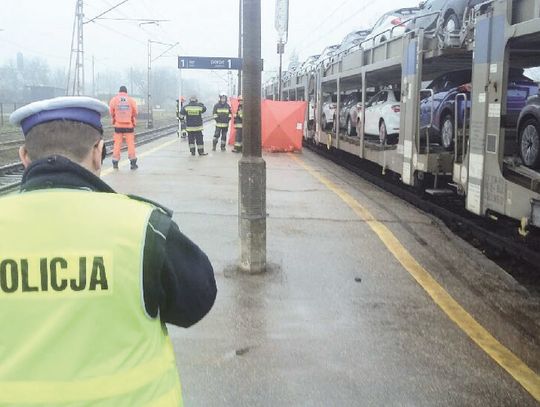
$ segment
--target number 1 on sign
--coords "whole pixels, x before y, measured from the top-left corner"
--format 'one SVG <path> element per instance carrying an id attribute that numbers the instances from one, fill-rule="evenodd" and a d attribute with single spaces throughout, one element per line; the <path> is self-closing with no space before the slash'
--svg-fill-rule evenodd
<path id="1" fill-rule="evenodd" d="M 228 68 L 231 69 L 232 67 L 232 63 L 231 59 L 228 59 Z"/>

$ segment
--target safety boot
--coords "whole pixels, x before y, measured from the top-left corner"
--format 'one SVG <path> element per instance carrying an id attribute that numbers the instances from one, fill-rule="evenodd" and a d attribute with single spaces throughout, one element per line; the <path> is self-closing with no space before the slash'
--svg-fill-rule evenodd
<path id="1" fill-rule="evenodd" d="M 116 160 L 112 160 L 113 169 L 117 169 L 119 168 L 118 163 L 118 161 Z"/>
<path id="2" fill-rule="evenodd" d="M 209 154 L 207 153 L 206 152 L 205 154 L 204 149 L 199 149 L 198 152 L 199 156 L 205 156 Z"/>
<path id="3" fill-rule="evenodd" d="M 226 151 L 226 145 L 225 144 L 221 144 L 221 151 Z"/>
<path id="4" fill-rule="evenodd" d="M 131 159 L 130 162 L 130 168 L 131 170 L 135 170 L 138 169 L 137 160 L 137 158 L 133 159 Z"/>

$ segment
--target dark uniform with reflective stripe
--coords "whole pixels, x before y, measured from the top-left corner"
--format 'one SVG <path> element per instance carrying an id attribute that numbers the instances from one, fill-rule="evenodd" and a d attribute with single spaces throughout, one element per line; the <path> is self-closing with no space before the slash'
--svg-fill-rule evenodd
<path id="1" fill-rule="evenodd" d="M 214 151 L 221 135 L 221 150 L 225 150 L 227 134 L 230 119 L 232 118 L 232 113 L 230 105 L 226 102 L 222 103 L 221 101 L 214 105 L 213 116 L 216 121 L 216 127 L 213 142 L 213 149 Z"/>
<path id="2" fill-rule="evenodd" d="M 186 138 L 187 136 L 185 118 L 184 118 L 180 115 L 180 111 L 184 104 L 183 100 L 182 102 L 177 99 L 176 102 L 176 116 L 179 122 L 178 136 L 181 136 L 181 138 Z"/>
<path id="3" fill-rule="evenodd" d="M 199 155 L 204 155 L 203 130 L 203 125 L 202 114 L 207 110 L 203 103 L 191 101 L 181 109 L 180 116 L 185 118 L 186 126 L 186 130 L 188 133 L 188 141 L 191 154 L 195 156 L 195 142 L 196 144 Z"/>
<path id="4" fill-rule="evenodd" d="M 243 125 L 243 105 L 240 103 L 237 111 L 234 118 L 234 126 L 236 130 L 235 139 L 234 151 L 237 152 L 241 152 L 242 150 Z"/>

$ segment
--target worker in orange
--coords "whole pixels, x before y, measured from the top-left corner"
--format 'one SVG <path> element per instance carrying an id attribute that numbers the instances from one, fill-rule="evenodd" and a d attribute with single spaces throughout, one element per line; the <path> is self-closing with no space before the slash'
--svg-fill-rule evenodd
<path id="1" fill-rule="evenodd" d="M 138 112 L 135 100 L 128 95 L 126 86 L 121 86 L 118 94 L 111 99 L 109 106 L 113 127 L 114 125 L 114 143 L 112 164 L 114 169 L 118 169 L 118 165 L 120 158 L 121 147 L 124 137 L 128 148 L 128 157 L 130 161 L 130 168 L 134 170 L 138 169 L 135 147 L 135 129 Z"/>

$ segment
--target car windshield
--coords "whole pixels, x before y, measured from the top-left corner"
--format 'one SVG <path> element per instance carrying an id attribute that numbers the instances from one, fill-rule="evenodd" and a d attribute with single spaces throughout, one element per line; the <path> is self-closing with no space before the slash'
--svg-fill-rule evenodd
<path id="1" fill-rule="evenodd" d="M 460 71 L 452 73 L 448 77 L 447 84 L 448 84 L 447 88 L 451 88 L 459 86 L 463 84 L 471 82 L 472 78 L 472 72 L 470 71 Z"/>
<path id="2" fill-rule="evenodd" d="M 374 24 L 373 29 L 374 30 L 379 27 L 382 26 L 391 15 L 389 14 L 385 14 Z"/>
<path id="3" fill-rule="evenodd" d="M 328 96 L 324 98 L 325 102 L 323 103 L 336 103 L 337 101 L 337 95 L 331 95 L 333 96 Z"/>
<path id="4" fill-rule="evenodd" d="M 372 106 L 378 99 L 379 98 L 379 94 L 377 94 L 375 95 L 369 99 L 367 103 L 367 107 Z"/>
<path id="5" fill-rule="evenodd" d="M 431 83 L 427 88 L 432 89 L 435 94 L 442 91 L 447 91 L 454 88 L 467 83 L 470 83 L 472 79 L 472 73 L 469 69 L 465 71 L 458 71 L 450 73 L 445 74 L 435 79 Z"/>
<path id="6" fill-rule="evenodd" d="M 362 93 L 360 92 L 354 92 L 349 95 L 349 103 L 357 103 L 362 100 Z"/>
<path id="7" fill-rule="evenodd" d="M 540 73 L 537 68 L 533 68 L 525 70 L 518 68 L 510 68 L 509 77 L 510 80 L 515 81 L 533 82 L 536 76 L 536 80 L 540 80 L 540 75 L 535 75 L 535 72 Z"/>

